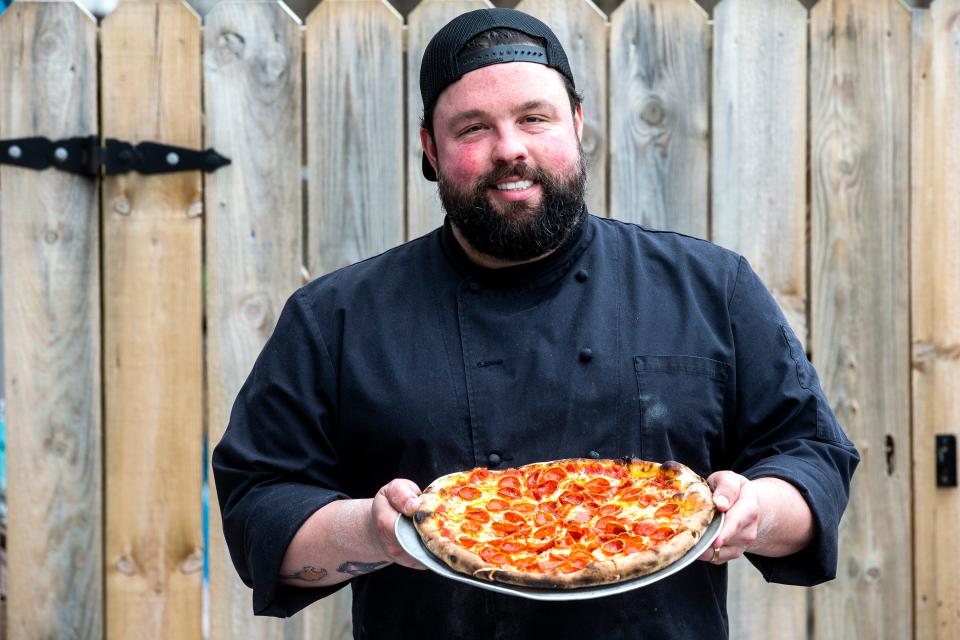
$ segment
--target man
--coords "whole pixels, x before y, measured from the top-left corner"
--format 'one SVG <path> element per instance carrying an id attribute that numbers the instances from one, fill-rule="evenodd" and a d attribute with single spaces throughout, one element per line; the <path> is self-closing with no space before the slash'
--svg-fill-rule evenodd
<path id="1" fill-rule="evenodd" d="M 447 217 L 443 227 L 418 240 L 318 279 L 293 295 L 236 401 L 230 424 L 213 460 L 227 541 L 238 572 L 253 591 L 255 614 L 286 616 L 352 583 L 356 637 L 596 638 L 600 637 L 713 638 L 726 636 L 726 563 L 746 553 L 769 581 L 811 585 L 834 577 L 837 559 L 837 525 L 847 502 L 849 481 L 859 458 L 831 412 L 812 367 L 775 303 L 742 257 L 703 241 L 589 216 L 583 206 L 585 171 L 580 145 L 584 115 L 564 52 L 548 26 L 514 10 L 492 9 L 463 14 L 438 32 L 425 51 L 422 68 L 424 176 L 437 182 Z M 568 457 L 615 458 L 627 455 L 683 462 L 708 478 L 726 522 L 714 546 L 698 562 L 654 585 L 604 598 L 548 604 L 494 593 L 437 577 L 403 552 L 392 531 L 398 514 L 412 514 L 421 488 L 441 474 L 483 465 L 494 469 Z"/>

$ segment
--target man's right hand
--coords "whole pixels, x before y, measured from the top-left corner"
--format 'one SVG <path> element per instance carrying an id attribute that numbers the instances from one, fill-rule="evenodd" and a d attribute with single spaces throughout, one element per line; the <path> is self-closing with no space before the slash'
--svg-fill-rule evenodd
<path id="1" fill-rule="evenodd" d="M 419 505 L 420 488 L 408 479 L 394 479 L 378 491 L 372 502 L 371 509 L 372 522 L 375 528 L 375 538 L 379 543 L 384 553 L 391 561 L 406 567 L 416 569 L 427 569 L 424 565 L 406 553 L 399 544 L 395 532 L 396 519 L 401 514 L 411 517 Z"/>

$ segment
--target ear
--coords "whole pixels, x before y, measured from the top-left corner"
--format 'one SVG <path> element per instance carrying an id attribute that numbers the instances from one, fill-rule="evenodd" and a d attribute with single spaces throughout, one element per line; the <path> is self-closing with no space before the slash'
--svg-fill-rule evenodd
<path id="1" fill-rule="evenodd" d="M 583 127 L 583 113 L 582 104 L 577 106 L 576 112 L 574 114 L 574 122 L 575 130 L 578 138 L 582 143 Z"/>
<path id="2" fill-rule="evenodd" d="M 419 132 L 422 149 L 433 168 L 437 172 L 437 155 L 436 146 L 432 137 L 425 128 L 421 127 Z"/>

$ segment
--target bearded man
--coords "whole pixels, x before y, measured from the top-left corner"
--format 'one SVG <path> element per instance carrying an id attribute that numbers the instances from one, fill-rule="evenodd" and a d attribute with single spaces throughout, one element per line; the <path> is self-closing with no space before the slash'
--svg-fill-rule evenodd
<path id="1" fill-rule="evenodd" d="M 436 182 L 447 217 L 442 228 L 381 255 L 322 277 L 293 294 L 237 399 L 226 433 L 214 452 L 213 463 L 227 541 L 240 577 L 252 588 L 254 613 L 286 617 L 349 583 L 354 591 L 354 632 L 357 638 L 596 638 L 600 637 L 715 638 L 726 636 L 726 563 L 745 554 L 769 581 L 811 586 L 836 575 L 838 525 L 859 456 L 836 421 L 810 363 L 773 299 L 742 257 L 707 242 L 592 216 L 584 207 L 583 110 L 564 51 L 548 26 L 516 10 L 492 9 L 462 14 L 438 32 L 425 51 L 421 73 L 423 174 Z M 597 599 L 558 603 L 533 601 L 483 590 L 435 575 L 403 551 L 393 531 L 397 516 L 415 512 L 421 487 L 445 473 L 484 466 L 494 469 L 564 458 L 624 458 L 680 461 L 707 477 L 726 522 L 711 549 L 697 562 L 651 586 Z"/>

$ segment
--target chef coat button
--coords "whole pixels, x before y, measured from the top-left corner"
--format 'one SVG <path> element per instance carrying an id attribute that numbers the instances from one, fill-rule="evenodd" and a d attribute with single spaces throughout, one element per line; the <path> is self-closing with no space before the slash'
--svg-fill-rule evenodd
<path id="1" fill-rule="evenodd" d="M 580 269 L 575 275 L 576 280 L 581 283 L 585 282 L 588 278 L 588 274 L 587 271 Z"/>
<path id="2" fill-rule="evenodd" d="M 590 458 L 597 459 L 601 458 L 600 457 L 600 453 L 596 451 L 591 450 L 589 453 Z"/>
<path id="3" fill-rule="evenodd" d="M 580 361 L 585 363 L 590 361 L 593 356 L 592 350 L 588 348 L 580 349 L 579 356 Z"/>
<path id="4" fill-rule="evenodd" d="M 481 288 L 480 284 L 475 281 L 473 281 L 469 283 L 469 290 L 474 293 L 476 293 L 480 292 Z"/>
<path id="5" fill-rule="evenodd" d="M 502 460 L 500 455 L 494 452 L 489 454 L 488 458 L 488 462 L 490 466 L 496 466 L 500 464 Z"/>

